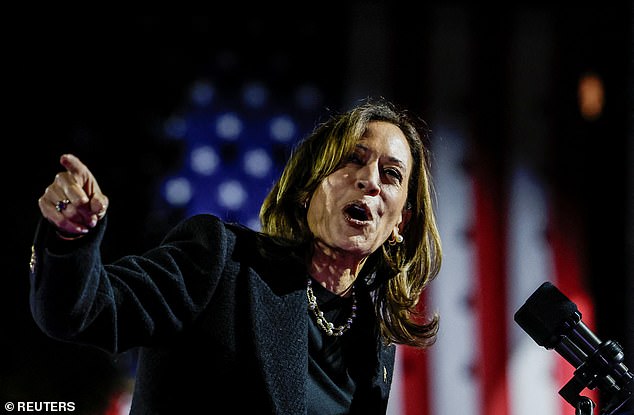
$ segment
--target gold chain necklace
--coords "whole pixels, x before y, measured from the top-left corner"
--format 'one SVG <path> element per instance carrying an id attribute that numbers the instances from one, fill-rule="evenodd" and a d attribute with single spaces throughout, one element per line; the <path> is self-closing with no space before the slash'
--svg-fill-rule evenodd
<path id="1" fill-rule="evenodd" d="M 312 287 L 312 281 L 310 277 L 308 279 L 307 288 L 308 308 L 315 314 L 317 325 L 329 336 L 340 336 L 351 327 L 353 321 L 356 316 L 357 304 L 354 287 L 353 285 L 351 294 L 352 300 L 351 313 L 346 322 L 346 324 L 336 327 L 335 328 L 333 323 L 327 321 L 323 312 L 319 309 L 316 296 L 314 294 Z"/>

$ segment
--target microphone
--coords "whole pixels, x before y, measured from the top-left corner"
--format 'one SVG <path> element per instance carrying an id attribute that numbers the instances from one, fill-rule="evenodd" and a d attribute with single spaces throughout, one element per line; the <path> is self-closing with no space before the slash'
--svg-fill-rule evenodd
<path id="1" fill-rule="evenodd" d="M 544 282 L 526 301 L 524 305 L 518 309 L 514 316 L 515 322 L 539 345 L 547 349 L 553 349 L 558 353 L 576 369 L 573 378 L 558 392 L 564 399 L 578 410 L 577 415 L 585 407 L 591 415 L 594 404 L 588 398 L 580 395 L 584 388 L 594 389 L 598 388 L 608 401 L 600 414 L 605 415 L 627 415 L 633 412 L 622 412 L 628 410 L 627 405 L 633 403 L 634 385 L 634 376 L 623 363 L 625 354 L 618 343 L 610 340 L 603 342 L 583 323 L 581 313 L 575 304 L 550 282 Z M 588 401 L 592 405 L 588 408 Z"/>

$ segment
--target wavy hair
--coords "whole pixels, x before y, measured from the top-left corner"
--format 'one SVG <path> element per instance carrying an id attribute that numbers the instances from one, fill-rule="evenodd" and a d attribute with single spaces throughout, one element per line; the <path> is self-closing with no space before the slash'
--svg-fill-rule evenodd
<path id="1" fill-rule="evenodd" d="M 423 291 L 439 272 L 442 258 L 441 243 L 434 212 L 433 197 L 434 190 L 431 178 L 429 145 L 430 131 L 423 119 L 412 117 L 406 110 L 400 109 L 386 99 L 368 99 L 346 112 L 335 114 L 319 125 L 293 149 L 290 158 L 281 175 L 265 199 L 260 211 L 262 232 L 295 245 L 302 245 L 311 243 L 313 236 L 308 226 L 304 202 L 309 199 L 322 180 L 335 171 L 352 153 L 356 144 L 364 134 L 369 123 L 373 121 L 386 121 L 399 127 L 407 139 L 413 160 L 413 166 L 409 181 L 406 206 L 410 217 L 403 230 L 404 243 L 392 245 L 387 241 L 366 262 L 363 271 L 367 277 L 382 337 L 386 343 L 404 344 L 416 347 L 429 347 L 436 339 L 439 323 L 439 316 L 436 312 L 427 313 L 419 301 Z"/>

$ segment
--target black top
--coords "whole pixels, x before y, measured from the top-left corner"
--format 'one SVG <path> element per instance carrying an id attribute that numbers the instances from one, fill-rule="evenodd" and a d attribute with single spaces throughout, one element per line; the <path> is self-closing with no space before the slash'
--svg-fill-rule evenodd
<path id="1" fill-rule="evenodd" d="M 44 332 L 57 339 L 93 345 L 114 354 L 133 348 L 141 348 L 131 414 L 217 413 L 219 409 L 229 407 L 233 413 L 302 415 L 308 413 L 307 390 L 317 377 L 309 379 L 309 334 L 313 319 L 307 310 L 305 265 L 288 255 L 262 256 L 262 246 L 272 242 L 249 229 L 225 223 L 213 215 L 198 215 L 184 221 L 170 232 L 160 246 L 142 255 L 125 257 L 111 264 L 102 264 L 99 249 L 107 224 L 104 220 L 88 235 L 75 241 L 60 241 L 47 221 L 41 220 L 34 240 L 31 278 L 31 309 L 35 321 Z M 351 329 L 344 334 L 344 344 L 359 352 L 357 363 L 348 368 L 350 378 L 327 375 L 349 400 L 354 388 L 350 413 L 385 414 L 394 365 L 395 347 L 382 344 L 378 337 L 369 293 L 361 284 L 357 290 L 358 315 Z M 318 367 L 341 374 L 340 360 L 348 364 L 345 346 Z M 316 388 L 331 396 L 334 389 Z"/>
<path id="2" fill-rule="evenodd" d="M 350 365 L 357 364 L 349 339 L 350 333 L 346 332 L 341 336 L 328 336 L 317 324 L 312 311 L 308 311 L 310 316 L 309 335 L 309 375 L 307 388 L 308 413 L 312 415 L 329 414 L 345 414 L 349 409 L 355 389 L 355 383 L 348 369 Z M 313 283 L 312 288 L 320 308 L 327 320 L 337 326 L 344 324 L 351 314 L 352 298 L 343 298 L 327 290 L 318 283 Z"/>

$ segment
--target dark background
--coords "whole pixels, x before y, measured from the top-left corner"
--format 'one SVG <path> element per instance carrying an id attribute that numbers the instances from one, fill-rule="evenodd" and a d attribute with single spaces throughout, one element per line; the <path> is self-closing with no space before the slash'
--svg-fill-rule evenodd
<path id="1" fill-rule="evenodd" d="M 83 408 L 104 406 L 108 391 L 117 387 L 131 360 L 126 355 L 115 361 L 99 351 L 53 341 L 40 332 L 30 316 L 28 305 L 28 266 L 32 235 L 39 216 L 36 201 L 59 169 L 58 158 L 64 151 L 78 154 L 91 168 L 111 200 L 109 240 L 103 255 L 108 259 L 127 253 L 139 253 L 155 244 L 179 216 L 153 212 L 158 178 L 181 163 L 182 147 L 161 135 L 160 124 L 179 107 L 191 82 L 217 70 L 224 50 L 234 50 L 239 61 L 224 84 L 228 88 L 248 76 L 266 76 L 281 92 L 300 76 L 317 80 L 326 94 L 325 107 L 346 107 L 349 97 L 344 93 L 353 81 L 345 77 L 356 64 L 350 56 L 363 56 L 372 62 L 373 45 L 351 39 L 355 20 L 362 18 L 360 2 L 347 5 L 324 4 L 288 14 L 271 9 L 228 9 L 214 16 L 198 17 L 134 16 L 89 16 L 81 18 L 23 17 L 11 25 L 14 35 L 22 41 L 8 46 L 5 105 L 4 234 L 3 260 L 5 272 L 0 281 L 1 341 L 0 392 L 24 400 L 79 401 Z M 601 338 L 618 340 L 630 355 L 634 354 L 632 311 L 632 209 L 633 120 L 632 115 L 632 4 L 566 7 L 537 2 L 520 2 L 517 7 L 549 13 L 555 22 L 551 40 L 555 53 L 553 88 L 544 109 L 553 124 L 543 171 L 583 231 L 582 249 L 589 283 L 597 306 L 597 332 Z M 505 132 L 504 108 L 509 92 L 501 84 L 510 51 L 507 40 L 517 10 L 483 5 L 471 7 L 455 1 L 467 11 L 472 27 L 474 93 L 461 104 L 473 121 L 474 141 L 501 175 L 510 143 Z M 381 85 L 371 85 L 391 98 L 426 115 L 435 111 L 426 99 L 426 80 L 435 62 L 424 59 L 433 1 L 416 13 L 397 2 L 381 6 L 389 53 L 377 56 L 384 70 Z M 607 92 L 605 112 L 599 121 L 587 122 L 576 112 L 576 84 L 579 74 L 590 69 L 602 74 Z M 422 79 L 415 89 L 410 79 Z"/>

